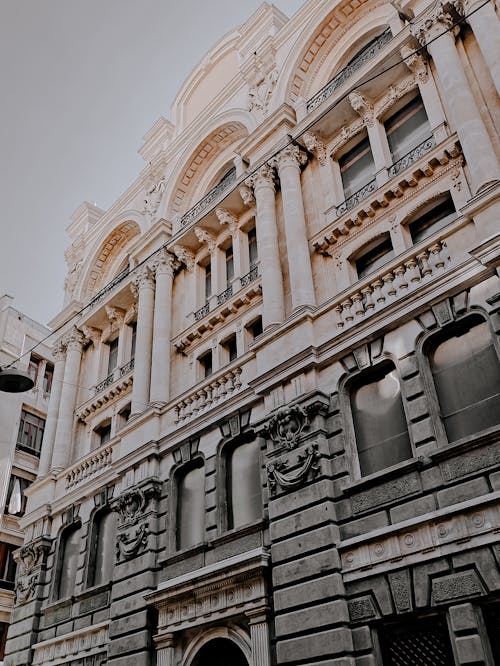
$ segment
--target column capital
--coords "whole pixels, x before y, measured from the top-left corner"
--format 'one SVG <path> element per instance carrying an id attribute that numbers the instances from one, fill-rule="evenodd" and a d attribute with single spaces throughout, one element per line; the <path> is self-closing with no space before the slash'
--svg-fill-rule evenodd
<path id="1" fill-rule="evenodd" d="M 210 254 L 214 254 L 217 248 L 216 237 L 214 236 L 205 229 L 199 227 L 195 228 L 194 232 L 197 238 L 202 244 L 207 245 Z"/>
<path id="2" fill-rule="evenodd" d="M 194 270 L 195 258 L 193 253 L 182 245 L 176 245 L 173 247 L 173 251 L 178 260 L 191 272 Z"/>
<path id="3" fill-rule="evenodd" d="M 326 166 L 328 162 L 328 156 L 325 144 L 324 143 L 318 133 L 307 131 L 302 136 L 303 141 L 306 147 L 310 152 L 314 154 L 322 166 Z"/>
<path id="4" fill-rule="evenodd" d="M 355 91 L 349 94 L 348 98 L 351 106 L 362 119 L 364 124 L 371 127 L 374 123 L 374 110 L 373 105 L 368 98 L 359 92 Z"/>
<path id="5" fill-rule="evenodd" d="M 292 166 L 300 170 L 300 166 L 306 164 L 308 159 L 307 154 L 296 145 L 288 145 L 278 153 L 278 155 L 272 160 L 272 164 L 280 171 L 283 167 Z"/>
<path id="6" fill-rule="evenodd" d="M 215 212 L 218 219 L 221 225 L 227 224 L 228 227 L 233 234 L 238 228 L 238 218 L 230 211 L 226 209 L 222 208 L 217 208 Z"/>
<path id="7" fill-rule="evenodd" d="M 157 254 L 154 263 L 153 268 L 156 275 L 162 273 L 166 273 L 172 277 L 178 265 L 178 261 L 174 255 L 165 248 L 161 248 Z"/>
<path id="8" fill-rule="evenodd" d="M 257 169 L 255 173 L 246 180 L 245 184 L 253 188 L 255 193 L 259 188 L 267 187 L 275 190 L 275 173 L 274 166 L 270 163 L 266 163 Z"/>
<path id="9" fill-rule="evenodd" d="M 105 308 L 106 314 L 108 318 L 111 323 L 115 323 L 117 326 L 121 326 L 126 312 L 122 309 L 115 306 L 106 305 Z"/>
<path id="10" fill-rule="evenodd" d="M 416 37 L 419 42 L 422 46 L 426 46 L 431 41 L 442 35 L 446 34 L 453 27 L 455 22 L 451 13 L 444 8 L 444 3 L 440 0 L 414 25 L 410 29 L 411 34 Z M 450 34 L 455 37 L 457 32 L 453 31 Z"/>
<path id="11" fill-rule="evenodd" d="M 102 330 L 94 327 L 83 325 L 81 329 L 86 338 L 91 341 L 95 344 L 101 340 Z"/>
<path id="12" fill-rule="evenodd" d="M 67 351 L 81 351 L 85 340 L 84 334 L 74 326 L 66 333 L 63 342 L 67 349 Z"/>
<path id="13" fill-rule="evenodd" d="M 146 264 L 142 266 L 135 270 L 132 279 L 132 283 L 139 292 L 142 289 L 147 288 L 154 289 L 154 272 L 151 266 Z"/>
<path id="14" fill-rule="evenodd" d="M 253 192 L 253 186 L 249 181 L 248 183 L 242 184 L 239 188 L 239 192 L 241 197 L 243 201 L 246 206 L 251 207 L 255 205 L 255 198 Z"/>
<path id="15" fill-rule="evenodd" d="M 424 84 L 428 79 L 428 65 L 426 57 L 420 52 L 408 45 L 404 45 L 400 51 L 401 55 L 407 67 L 414 75 L 416 80 Z"/>
<path id="16" fill-rule="evenodd" d="M 64 360 L 66 353 L 66 345 L 63 339 L 59 339 L 52 347 L 52 355 L 56 363 L 59 361 Z"/>

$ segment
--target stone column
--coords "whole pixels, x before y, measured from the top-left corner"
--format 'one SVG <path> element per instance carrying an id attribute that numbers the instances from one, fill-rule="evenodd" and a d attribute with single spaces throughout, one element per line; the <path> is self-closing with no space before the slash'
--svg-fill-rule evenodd
<path id="1" fill-rule="evenodd" d="M 168 633 L 166 634 L 160 634 L 154 637 L 154 641 L 156 646 L 156 660 L 157 666 L 175 666 L 174 657 L 175 642 L 173 633 Z"/>
<path id="2" fill-rule="evenodd" d="M 55 437 L 51 469 L 55 471 L 60 471 L 67 467 L 72 446 L 72 440 L 74 413 L 76 402 L 84 336 L 75 326 L 65 338 L 66 350 L 66 359 L 64 373 L 63 387 L 60 398 L 57 427 Z"/>
<path id="3" fill-rule="evenodd" d="M 231 211 L 221 208 L 217 208 L 215 212 L 221 225 L 227 225 L 230 231 L 232 239 L 233 254 L 234 272 L 234 277 L 241 277 L 248 272 L 249 268 L 243 259 L 242 246 L 242 233 L 238 226 L 238 219 Z"/>
<path id="4" fill-rule="evenodd" d="M 454 31 L 450 31 L 453 25 L 453 18 L 439 5 L 411 30 L 421 44 L 426 45 L 436 67 L 437 73 L 441 82 L 449 114 L 460 140 L 469 169 L 473 194 L 500 178 L 500 171 L 490 138 L 483 122 L 473 94 L 468 83 L 461 61 L 456 48 Z"/>
<path id="5" fill-rule="evenodd" d="M 146 410 L 149 402 L 151 359 L 153 332 L 154 300 L 154 280 L 151 268 L 147 266 L 143 266 L 135 272 L 132 282 L 136 291 L 138 300 L 137 330 L 132 397 L 131 416 Z"/>
<path id="6" fill-rule="evenodd" d="M 197 285 L 195 267 L 195 260 L 192 252 L 180 245 L 175 245 L 173 248 L 173 252 L 177 258 L 186 268 L 188 272 L 184 274 L 184 281 L 183 288 L 185 296 L 186 306 L 186 310 L 185 311 L 186 317 L 190 316 L 196 308 L 197 300 Z"/>
<path id="7" fill-rule="evenodd" d="M 54 369 L 51 392 L 49 400 L 47 418 L 43 437 L 38 472 L 39 477 L 45 476 L 50 469 L 57 425 L 58 419 L 59 407 L 63 384 L 65 365 L 66 349 L 62 342 L 57 342 L 53 349 L 52 353 L 54 360 Z"/>
<path id="8" fill-rule="evenodd" d="M 337 205 L 343 200 L 343 196 L 335 197 L 336 185 L 332 168 L 333 162 L 328 154 L 325 146 L 319 135 L 309 131 L 303 134 L 302 139 L 307 149 L 318 159 L 319 165 L 319 170 L 325 206 L 325 210 L 329 210 L 332 206 Z"/>
<path id="9" fill-rule="evenodd" d="M 371 150 L 373 159 L 377 186 L 380 186 L 388 180 L 388 168 L 392 163 L 392 159 L 384 127 L 375 117 L 373 105 L 365 96 L 358 92 L 353 92 L 349 94 L 349 101 L 353 109 L 360 115 L 367 130 Z"/>
<path id="10" fill-rule="evenodd" d="M 484 3 L 484 0 L 455 0 L 454 5 L 459 14 L 465 16 L 474 33 L 479 47 L 489 70 L 497 91 L 500 96 L 500 24 L 492 2 Z"/>
<path id="11" fill-rule="evenodd" d="M 292 306 L 293 310 L 304 305 L 314 305 L 315 299 L 310 255 L 307 236 L 300 176 L 300 165 L 307 161 L 307 155 L 296 146 L 289 146 L 280 152 L 275 161 L 280 178 L 285 222 L 285 234 L 291 290 Z"/>
<path id="12" fill-rule="evenodd" d="M 262 610 L 251 613 L 247 613 L 249 619 L 252 649 L 252 662 L 254 666 L 271 666 L 270 649 L 269 628 L 266 613 Z"/>
<path id="13" fill-rule="evenodd" d="M 283 283 L 280 261 L 278 236 L 275 207 L 275 189 L 273 168 L 266 163 L 245 183 L 252 186 L 254 190 L 256 203 L 256 230 L 262 279 L 263 299 L 263 324 L 265 328 L 283 321 L 285 314 Z"/>
<path id="14" fill-rule="evenodd" d="M 151 402 L 167 402 L 169 398 L 170 370 L 170 350 L 172 303 L 172 293 L 174 270 L 174 257 L 163 248 L 159 254 L 156 269 L 156 286 L 154 310 L 154 317 L 151 372 L 151 389 L 150 394 Z"/>

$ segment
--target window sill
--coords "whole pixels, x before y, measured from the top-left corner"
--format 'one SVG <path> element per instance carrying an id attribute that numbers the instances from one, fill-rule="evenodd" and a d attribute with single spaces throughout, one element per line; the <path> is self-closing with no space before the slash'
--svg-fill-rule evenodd
<path id="1" fill-rule="evenodd" d="M 158 565 L 161 566 L 169 565 L 196 555 L 203 553 L 208 549 L 208 545 L 205 541 L 201 543 L 196 545 L 185 549 L 176 551 L 158 560 Z"/>
<path id="2" fill-rule="evenodd" d="M 208 542 L 208 548 L 215 548 L 228 542 L 233 541 L 238 538 L 264 530 L 267 526 L 267 522 L 262 517 L 257 520 L 236 528 L 222 532 Z"/>
<path id="3" fill-rule="evenodd" d="M 430 464 L 430 459 L 422 457 L 415 457 L 402 462 L 353 481 L 348 487 L 343 490 L 343 494 L 348 496 L 375 486 L 392 479 L 398 477 L 407 472 L 422 468 Z"/>
<path id="4" fill-rule="evenodd" d="M 500 434 L 500 424 L 467 436 L 438 448 L 428 456 L 434 461 L 438 462 L 442 460 L 446 460 L 454 456 L 459 453 L 463 453 L 487 445 L 492 444 L 498 441 Z"/>

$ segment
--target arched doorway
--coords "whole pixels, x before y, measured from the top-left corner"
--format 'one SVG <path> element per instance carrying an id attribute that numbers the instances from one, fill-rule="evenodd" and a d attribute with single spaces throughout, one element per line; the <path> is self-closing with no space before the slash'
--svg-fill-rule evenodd
<path id="1" fill-rule="evenodd" d="M 224 638 L 215 638 L 204 645 L 200 649 L 192 663 L 192 666 L 249 666 L 248 662 L 241 649 L 231 640 Z"/>

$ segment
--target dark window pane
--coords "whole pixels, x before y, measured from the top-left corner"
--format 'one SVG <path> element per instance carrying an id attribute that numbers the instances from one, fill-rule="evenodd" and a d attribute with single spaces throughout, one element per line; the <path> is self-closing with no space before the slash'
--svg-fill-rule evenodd
<path id="1" fill-rule="evenodd" d="M 54 368 L 51 364 L 47 363 L 44 374 L 43 383 L 43 391 L 47 393 L 51 392 Z"/>
<path id="2" fill-rule="evenodd" d="M 208 299 L 211 295 L 212 291 L 211 276 L 211 267 L 210 262 L 205 268 L 205 299 Z"/>
<path id="3" fill-rule="evenodd" d="M 403 405 L 401 399 L 400 384 L 394 368 L 389 366 L 385 371 L 383 377 L 377 380 L 368 382 L 351 391 L 351 404 L 361 475 L 367 475 L 386 468 L 412 457 L 412 452 Z"/>
<path id="4" fill-rule="evenodd" d="M 117 366 L 118 352 L 118 339 L 116 339 L 109 343 L 108 373 L 106 374 L 110 375 Z"/>
<path id="5" fill-rule="evenodd" d="M 38 456 L 40 452 L 45 424 L 45 420 L 30 413 L 22 409 L 20 424 L 17 441 L 17 448 Z"/>
<path id="6" fill-rule="evenodd" d="M 448 439 L 452 441 L 498 424 L 500 420 L 500 368 L 487 321 L 474 326 L 466 333 L 452 337 L 440 343 L 430 355 L 431 368 Z"/>
<path id="7" fill-rule="evenodd" d="M 357 273 L 359 279 L 373 272 L 378 268 L 386 263 L 394 256 L 394 252 L 390 238 L 386 237 L 385 239 L 376 241 L 369 246 L 355 262 Z"/>
<path id="8" fill-rule="evenodd" d="M 232 453 L 229 459 L 228 470 L 228 525 L 230 529 L 250 523 L 260 518 L 262 514 L 261 483 L 260 474 L 260 451 L 257 439 L 253 441 L 239 445 Z"/>
<path id="9" fill-rule="evenodd" d="M 68 597 L 73 594 L 76 575 L 77 570 L 80 545 L 80 528 L 65 531 L 61 538 L 61 550 L 58 569 L 56 573 L 58 577 L 56 593 L 56 598 L 60 599 Z"/>
<path id="10" fill-rule="evenodd" d="M 227 351 L 229 359 L 229 362 L 231 362 L 237 358 L 237 344 L 236 335 L 232 335 L 224 344 Z"/>
<path id="11" fill-rule="evenodd" d="M 18 547 L 12 544 L 0 542 L 0 588 L 13 589 L 16 571 L 16 564 L 13 555 L 13 553 Z"/>
<path id="12" fill-rule="evenodd" d="M 92 564 L 89 580 L 89 585 L 99 585 L 107 583 L 112 579 L 114 563 L 114 553 L 116 526 L 116 514 L 113 512 L 107 512 L 100 515 L 97 519 L 95 527 L 95 534 L 93 546 L 94 560 Z"/>
<path id="13" fill-rule="evenodd" d="M 137 330 L 137 326 L 135 322 L 132 326 L 131 348 L 130 359 L 136 358 L 135 357 L 136 342 Z"/>
<path id="14" fill-rule="evenodd" d="M 262 317 L 258 317 L 249 327 L 249 329 L 251 333 L 253 338 L 255 338 L 263 332 Z"/>
<path id="15" fill-rule="evenodd" d="M 208 351 L 199 358 L 200 363 L 203 371 L 203 376 L 206 377 L 210 376 L 212 373 L 212 352 Z"/>
<path id="16" fill-rule="evenodd" d="M 389 145 L 394 162 L 395 162 L 426 140 L 431 134 L 431 130 L 422 101 L 420 97 L 416 97 L 399 111 L 392 116 L 385 124 L 385 128 Z"/>
<path id="17" fill-rule="evenodd" d="M 7 638 L 8 624 L 3 622 L 0 622 L 0 661 L 4 659 L 5 653 L 5 647 Z"/>
<path id="18" fill-rule="evenodd" d="M 200 543 L 204 541 L 205 515 L 205 488 L 204 467 L 200 467 L 192 469 L 180 477 L 178 484 L 177 523 L 177 549 L 184 549 Z"/>
<path id="19" fill-rule="evenodd" d="M 428 237 L 437 231 L 443 228 L 456 218 L 456 211 L 451 196 L 447 195 L 443 201 L 436 203 L 430 210 L 425 212 L 412 222 L 408 226 L 412 239 L 414 244 Z"/>
<path id="20" fill-rule="evenodd" d="M 446 623 L 443 618 L 434 618 L 426 620 L 416 619 L 405 624 L 382 627 L 379 634 L 384 666 L 453 666 L 455 662 L 453 656 L 449 635 Z"/>
<path id="21" fill-rule="evenodd" d="M 256 233 L 256 229 L 252 228 L 248 233 L 249 260 L 250 267 L 254 266 L 258 260 L 258 250 Z"/>
<path id="22" fill-rule="evenodd" d="M 234 261 L 233 250 L 232 246 L 228 247 L 225 252 L 226 270 L 226 281 L 228 285 L 234 276 Z"/>
<path id="23" fill-rule="evenodd" d="M 374 165 L 368 137 L 358 144 L 351 150 L 339 159 L 339 163 L 342 179 L 344 194 L 346 199 L 370 182 L 374 177 Z"/>

